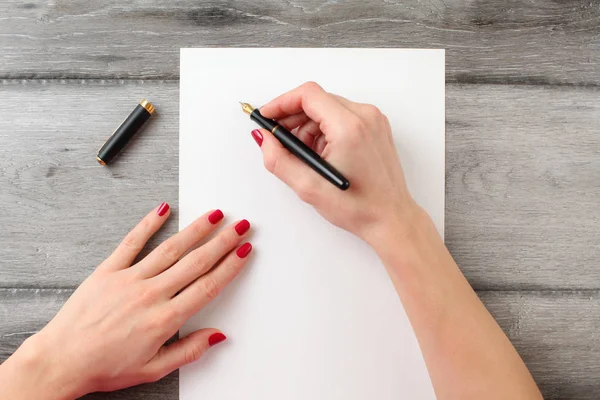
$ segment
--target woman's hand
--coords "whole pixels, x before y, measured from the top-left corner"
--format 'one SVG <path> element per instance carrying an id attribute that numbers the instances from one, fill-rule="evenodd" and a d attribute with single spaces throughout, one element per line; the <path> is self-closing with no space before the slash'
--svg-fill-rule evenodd
<path id="1" fill-rule="evenodd" d="M 217 229 L 224 215 L 220 210 L 208 212 L 179 233 L 164 242 L 142 260 L 132 266 L 133 261 L 149 239 L 163 224 L 169 215 L 169 206 L 164 203 L 147 215 L 125 238 L 110 257 L 101 264 L 79 287 L 56 316 L 42 331 L 28 339 L 20 349 L 0 367 L 0 387 L 15 387 L 21 379 L 24 384 L 11 398 L 75 398 L 90 392 L 114 390 L 159 379 L 180 367 L 196 360 L 211 346 L 224 340 L 225 336 L 216 329 L 202 329 L 167 346 L 164 345 L 190 317 L 212 300 L 242 269 L 252 248 L 248 242 L 239 246 L 251 227 L 246 220 L 239 221 L 225 228 L 210 241 L 181 258 L 184 254 Z"/>
<path id="2" fill-rule="evenodd" d="M 275 99 L 262 107 L 260 111 L 265 117 L 274 119 L 297 136 L 349 179 L 351 188 L 345 192 L 341 191 L 313 171 L 304 163 L 289 153 L 271 133 L 264 129 L 252 131 L 252 135 L 262 149 L 265 167 L 294 190 L 302 200 L 314 206 L 321 215 L 334 224 L 353 233 L 372 244 L 381 235 L 392 230 L 397 234 L 408 230 L 414 214 L 420 210 L 407 190 L 403 173 L 394 144 L 388 119 L 373 105 L 355 103 L 341 97 L 326 92 L 316 83 L 309 82 Z"/>
<path id="3" fill-rule="evenodd" d="M 501 398 L 537 399 L 541 397 L 533 379 L 511 344 L 471 288 L 445 247 L 432 221 L 412 198 L 407 189 L 387 119 L 375 106 L 356 103 L 326 92 L 315 83 L 307 83 L 275 99 L 261 108 L 261 114 L 278 122 L 294 133 L 349 179 L 350 187 L 347 192 L 340 191 L 291 154 L 266 130 L 254 130 L 252 135 L 261 147 L 266 168 L 292 188 L 302 200 L 313 205 L 328 221 L 355 234 L 372 245 L 382 260 L 400 297 L 419 342 L 438 399 Z"/>

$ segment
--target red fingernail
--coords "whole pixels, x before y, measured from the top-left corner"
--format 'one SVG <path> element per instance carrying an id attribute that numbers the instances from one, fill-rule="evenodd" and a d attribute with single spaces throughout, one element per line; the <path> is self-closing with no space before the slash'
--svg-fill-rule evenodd
<path id="1" fill-rule="evenodd" d="M 256 129 L 251 132 L 252 136 L 257 144 L 260 146 L 258 147 L 262 146 L 263 138 L 263 136 L 260 130 Z"/>
<path id="2" fill-rule="evenodd" d="M 157 211 L 158 216 L 162 216 L 166 214 L 170 208 L 169 204 L 165 202 L 163 202 L 159 207 Z"/>
<path id="3" fill-rule="evenodd" d="M 240 258 L 244 258 L 251 252 L 252 248 L 252 247 L 251 243 L 247 242 L 248 243 L 244 243 L 236 252 L 237 256 Z"/>
<path id="4" fill-rule="evenodd" d="M 211 346 L 211 347 L 217 344 L 226 340 L 226 336 L 222 333 L 218 332 L 211 335 L 208 340 L 209 346 Z"/>
<path id="5" fill-rule="evenodd" d="M 245 219 L 241 221 L 235 226 L 235 229 L 238 235 L 240 235 L 240 236 L 247 232 L 250 227 L 250 223 L 246 220 Z"/>
<path id="6" fill-rule="evenodd" d="M 222 211 L 217 209 L 208 216 L 208 219 L 211 224 L 215 224 L 222 220 L 224 215 L 223 215 Z"/>

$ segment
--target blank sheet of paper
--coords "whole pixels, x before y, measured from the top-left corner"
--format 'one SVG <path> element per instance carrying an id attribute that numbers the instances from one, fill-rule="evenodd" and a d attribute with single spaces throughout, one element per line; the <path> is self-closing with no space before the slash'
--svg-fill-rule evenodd
<path id="1" fill-rule="evenodd" d="M 289 189 L 264 169 L 260 150 L 249 133 L 257 127 L 240 109 L 239 100 L 258 106 L 308 80 L 320 83 L 326 90 L 359 102 L 375 104 L 388 116 L 412 196 L 431 214 L 439 231 L 443 232 L 444 200 L 444 50 L 361 49 L 182 49 L 180 92 L 180 229 L 211 208 L 224 210 L 228 223 L 246 217 L 254 227 L 249 239 L 255 246 L 245 270 L 216 300 L 190 320 L 181 330 L 182 337 L 201 327 L 219 328 L 229 339 L 210 350 L 199 360 L 180 371 L 180 399 L 185 400 L 259 400 L 360 400 L 435 399 L 434 393 L 416 338 L 399 299 L 377 255 L 356 237 L 329 224 Z"/>

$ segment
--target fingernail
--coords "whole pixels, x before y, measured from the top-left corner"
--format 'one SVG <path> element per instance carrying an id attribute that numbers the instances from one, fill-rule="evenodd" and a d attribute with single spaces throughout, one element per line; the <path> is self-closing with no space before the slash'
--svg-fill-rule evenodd
<path id="1" fill-rule="evenodd" d="M 252 136 L 257 144 L 260 146 L 258 147 L 262 146 L 263 138 L 262 133 L 257 129 L 256 129 L 251 132 Z"/>
<path id="2" fill-rule="evenodd" d="M 214 225 L 215 224 L 222 220 L 224 215 L 223 215 L 222 211 L 217 209 L 208 216 L 208 219 L 210 223 Z"/>
<path id="3" fill-rule="evenodd" d="M 157 210 L 157 212 L 158 216 L 162 216 L 166 214 L 170 208 L 169 204 L 165 202 L 163 202 L 159 207 Z"/>
<path id="4" fill-rule="evenodd" d="M 252 248 L 252 247 L 251 243 L 247 242 L 248 243 L 244 243 L 241 247 L 240 246 L 236 252 L 237 256 L 240 258 L 244 258 L 251 252 Z"/>
<path id="5" fill-rule="evenodd" d="M 211 346 L 211 347 L 217 344 L 226 340 L 226 336 L 222 333 L 218 332 L 211 335 L 208 340 L 209 346 Z"/>
<path id="6" fill-rule="evenodd" d="M 246 220 L 245 219 L 241 221 L 235 226 L 235 229 L 238 235 L 240 235 L 240 236 L 247 232 L 250 227 L 250 223 Z"/>

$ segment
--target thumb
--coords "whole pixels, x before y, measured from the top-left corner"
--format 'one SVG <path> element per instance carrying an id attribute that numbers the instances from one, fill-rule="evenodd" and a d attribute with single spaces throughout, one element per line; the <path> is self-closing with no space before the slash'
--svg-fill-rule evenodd
<path id="1" fill-rule="evenodd" d="M 145 373 L 151 382 L 160 379 L 175 370 L 183 366 L 191 363 L 199 359 L 207 349 L 225 340 L 226 336 L 218 330 L 209 328 L 197 330 L 185 337 L 178 340 L 172 344 L 161 347 L 156 355 L 146 364 Z"/>
<path id="2" fill-rule="evenodd" d="M 252 131 L 252 136 L 260 147 L 263 155 L 263 160 L 265 168 L 296 192 L 300 199 L 308 203 L 313 204 L 322 188 L 322 180 L 318 174 L 291 153 L 274 137 L 272 133 L 265 129 L 257 129 Z"/>

